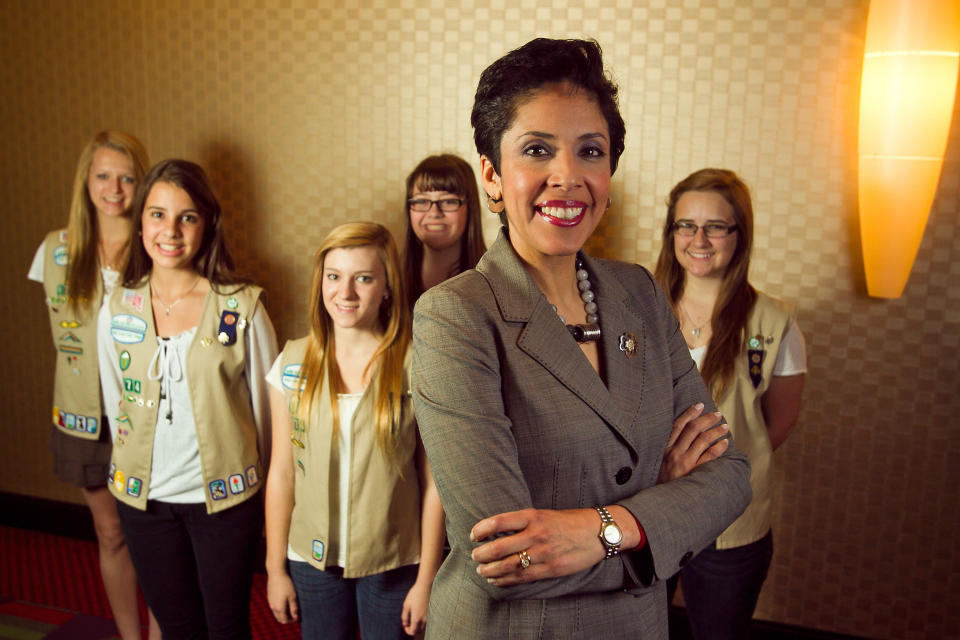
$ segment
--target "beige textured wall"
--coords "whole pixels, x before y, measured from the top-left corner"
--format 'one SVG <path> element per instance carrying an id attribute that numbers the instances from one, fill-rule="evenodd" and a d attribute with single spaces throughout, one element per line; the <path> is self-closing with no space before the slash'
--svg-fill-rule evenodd
<path id="1" fill-rule="evenodd" d="M 856 216 L 856 126 L 859 76 L 867 0 L 554 0 L 339 0 L 320 8 L 298 1 L 4 0 L 0 14 L 0 195 L 8 227 L 0 242 L 3 365 L 0 490 L 75 501 L 77 494 L 51 480 L 46 443 L 53 356 L 39 287 L 23 277 L 44 231 L 63 224 L 76 155 L 92 133 L 106 127 L 126 129 L 142 137 L 155 160 L 176 154 L 206 165 L 224 201 L 232 245 L 243 267 L 270 290 L 269 309 L 283 340 L 303 333 L 311 252 L 332 225 L 368 217 L 401 229 L 404 175 L 423 155 L 448 149 L 475 161 L 468 115 L 478 73 L 495 57 L 537 35 L 598 38 L 621 87 L 628 146 L 612 186 L 615 203 L 591 247 L 593 252 L 651 265 L 656 253 L 664 199 L 672 183 L 705 164 L 734 168 L 753 186 L 758 221 L 752 281 L 767 291 L 797 302 L 809 349 L 808 388 L 798 431 L 778 454 L 777 556 L 757 613 L 759 618 L 879 638 L 946 638 L 960 626 L 959 487 L 960 411 L 960 108 L 955 112 L 953 134 L 936 202 L 906 294 L 897 301 L 870 300 L 864 293 Z"/>

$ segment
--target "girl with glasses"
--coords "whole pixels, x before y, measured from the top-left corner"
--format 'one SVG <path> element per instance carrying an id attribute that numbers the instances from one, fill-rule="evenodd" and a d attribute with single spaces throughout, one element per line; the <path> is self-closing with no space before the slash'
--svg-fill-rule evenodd
<path id="1" fill-rule="evenodd" d="M 474 267 L 486 248 L 483 240 L 480 215 L 480 205 L 476 180 L 469 164 L 454 154 L 441 154 L 427 157 L 410 173 L 406 180 L 407 214 L 406 236 L 403 258 L 404 279 L 407 284 L 410 309 L 424 291 L 452 276 Z"/>
<path id="2" fill-rule="evenodd" d="M 674 311 L 691 354 L 729 426 L 737 446 L 750 457 L 753 498 L 746 511 L 683 569 L 681 581 L 689 620 L 696 640 L 748 638 L 750 621 L 772 557 L 773 547 L 770 518 L 772 453 L 788 437 L 798 418 L 806 368 L 804 343 L 792 307 L 753 288 L 748 281 L 754 219 L 749 189 L 733 171 L 707 168 L 693 173 L 674 187 L 669 196 L 662 245 L 655 274 Z"/>

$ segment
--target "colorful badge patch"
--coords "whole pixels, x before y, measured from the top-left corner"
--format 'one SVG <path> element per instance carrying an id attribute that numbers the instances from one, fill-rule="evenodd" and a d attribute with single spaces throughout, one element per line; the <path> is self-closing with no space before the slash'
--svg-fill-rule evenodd
<path id="1" fill-rule="evenodd" d="M 238 308 L 239 304 L 237 299 L 233 297 L 226 300 L 226 305 L 228 309 L 234 310 Z"/>
<path id="2" fill-rule="evenodd" d="M 116 465 L 115 463 L 111 463 L 108 472 L 108 485 L 112 484 L 115 472 L 116 472 Z"/>
<path id="3" fill-rule="evenodd" d="M 142 488 L 142 481 L 138 478 L 134 477 L 130 477 L 127 482 L 127 486 L 126 493 L 132 497 L 137 498 L 140 496 Z"/>
<path id="4" fill-rule="evenodd" d="M 58 350 L 63 353 L 74 355 L 82 355 L 83 353 L 82 341 L 71 331 L 67 331 L 65 334 L 61 335 L 58 341 Z"/>
<path id="5" fill-rule="evenodd" d="M 143 295 L 133 290 L 125 289 L 123 292 L 121 304 L 127 306 L 134 308 L 138 311 L 142 312 L 143 308 Z"/>
<path id="6" fill-rule="evenodd" d="M 230 492 L 233 494 L 238 494 L 243 492 L 245 488 L 244 483 L 244 479 L 242 474 L 235 474 L 228 477 Z"/>
<path id="7" fill-rule="evenodd" d="M 301 363 L 287 365 L 283 369 L 281 379 L 282 386 L 287 389 L 302 391 L 305 385 L 306 379 L 300 380 L 301 367 Z"/>
<path id="8" fill-rule="evenodd" d="M 313 540 L 312 545 L 312 554 L 314 559 L 318 561 L 322 561 L 324 556 L 325 547 L 323 542 L 319 540 Z"/>
<path id="9" fill-rule="evenodd" d="M 80 431 L 84 431 L 92 434 L 97 433 L 97 425 L 98 421 L 97 418 L 88 416 L 76 416 L 76 429 Z"/>
<path id="10" fill-rule="evenodd" d="M 116 342 L 124 344 L 134 344 L 143 342 L 147 327 L 147 322 L 138 317 L 127 314 L 119 314 L 111 317 L 111 323 L 110 334 Z"/>
<path id="11" fill-rule="evenodd" d="M 128 392 L 137 393 L 137 394 L 141 393 L 141 381 L 136 379 L 128 378 L 123 378 L 124 390 Z"/>
<path id="12" fill-rule="evenodd" d="M 209 488 L 211 496 L 213 500 L 221 500 L 227 498 L 226 484 L 222 479 L 218 479 L 209 483 Z"/>
<path id="13" fill-rule="evenodd" d="M 748 349 L 747 353 L 748 357 L 748 369 L 750 378 L 754 388 L 758 388 L 762 381 L 762 365 L 766 354 L 764 350 L 760 349 Z"/>
<path id="14" fill-rule="evenodd" d="M 121 370 L 124 371 L 128 369 L 131 363 L 131 356 L 129 352 L 125 350 L 119 354 L 119 365 Z"/>
<path id="15" fill-rule="evenodd" d="M 246 477 L 248 486 L 252 487 L 258 483 L 259 479 L 259 475 L 255 466 L 252 465 L 245 470 Z"/>
<path id="16" fill-rule="evenodd" d="M 237 328 L 236 324 L 239 317 L 238 312 L 224 310 L 221 316 L 218 331 L 218 341 L 225 346 L 235 344 L 237 337 Z"/>
<path id="17" fill-rule="evenodd" d="M 66 266 L 68 261 L 68 250 L 66 244 L 59 246 L 55 248 L 53 253 L 54 261 L 55 265 L 60 266 Z"/>
<path id="18" fill-rule="evenodd" d="M 76 328 L 81 326 L 79 322 L 75 320 L 64 320 L 60 322 L 60 326 L 67 329 Z"/>
<path id="19" fill-rule="evenodd" d="M 121 470 L 117 470 L 114 475 L 114 479 L 113 480 L 115 489 L 118 493 L 122 493 L 124 491 L 125 481 L 125 475 Z"/>

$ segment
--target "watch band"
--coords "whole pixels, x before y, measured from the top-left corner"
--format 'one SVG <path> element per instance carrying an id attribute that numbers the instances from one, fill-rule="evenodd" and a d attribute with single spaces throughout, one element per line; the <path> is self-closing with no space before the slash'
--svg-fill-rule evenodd
<path id="1" fill-rule="evenodd" d="M 604 506 L 594 507 L 601 519 L 601 527 L 598 536 L 605 548 L 606 552 L 605 558 L 608 559 L 618 555 L 622 541 L 622 531 L 612 516 Z M 619 538 L 615 543 L 610 542 L 605 535 L 605 531 L 609 528 L 615 528 Z"/>

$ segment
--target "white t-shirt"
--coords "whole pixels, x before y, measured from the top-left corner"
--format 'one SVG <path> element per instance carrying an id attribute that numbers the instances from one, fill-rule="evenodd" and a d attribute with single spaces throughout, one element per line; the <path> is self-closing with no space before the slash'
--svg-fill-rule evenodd
<path id="1" fill-rule="evenodd" d="M 352 453 L 351 429 L 352 418 L 364 393 L 337 394 L 339 419 L 338 456 L 339 466 L 338 487 L 333 487 L 339 497 L 338 511 L 340 527 L 336 536 L 331 532 L 328 547 L 331 551 L 331 557 L 335 557 L 335 566 L 346 567 L 348 532 L 349 485 L 350 481 Z M 266 377 L 267 382 L 283 394 L 281 357 L 278 357 Z M 290 561 L 307 562 L 304 558 L 295 552 L 288 542 L 287 549 L 287 556 Z"/>

